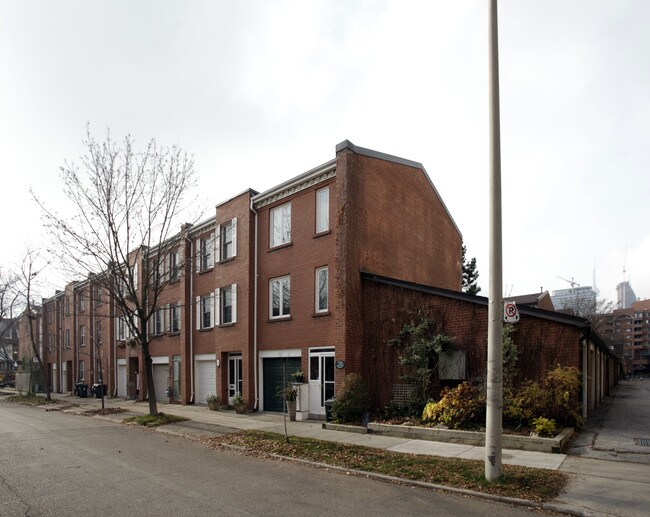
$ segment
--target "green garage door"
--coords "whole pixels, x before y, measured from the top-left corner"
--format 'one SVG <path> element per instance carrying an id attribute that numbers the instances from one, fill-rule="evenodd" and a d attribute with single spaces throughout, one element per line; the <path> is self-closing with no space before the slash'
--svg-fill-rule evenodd
<path id="1" fill-rule="evenodd" d="M 299 371 L 301 366 L 301 360 L 298 356 L 293 358 L 265 358 L 263 361 L 263 395 L 264 411 L 271 411 L 282 412 L 283 408 L 283 402 L 277 395 L 278 391 L 282 388 L 285 372 L 288 380 L 290 380 L 290 372 Z"/>

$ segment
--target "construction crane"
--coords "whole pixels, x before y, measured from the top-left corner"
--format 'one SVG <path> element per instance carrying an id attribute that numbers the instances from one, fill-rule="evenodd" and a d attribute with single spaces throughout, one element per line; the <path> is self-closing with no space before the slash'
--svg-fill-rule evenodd
<path id="1" fill-rule="evenodd" d="M 558 278 L 569 283 L 571 286 L 571 288 L 573 288 L 577 286 L 580 286 L 580 284 L 576 282 L 575 281 L 573 277 L 569 280 L 565 278 L 559 276 L 556 278 Z"/>

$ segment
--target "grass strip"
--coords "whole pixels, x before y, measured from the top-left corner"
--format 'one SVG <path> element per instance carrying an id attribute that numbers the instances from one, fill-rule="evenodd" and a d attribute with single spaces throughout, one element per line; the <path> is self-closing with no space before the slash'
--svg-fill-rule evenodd
<path id="1" fill-rule="evenodd" d="M 547 501 L 557 496 L 566 485 L 568 478 L 566 474 L 551 470 L 509 465 L 503 465 L 501 478 L 496 483 L 488 483 L 484 477 L 484 462 L 472 460 L 400 453 L 385 450 L 300 437 L 290 437 L 290 443 L 286 445 L 284 435 L 259 431 L 244 431 L 240 433 L 231 434 L 207 439 L 204 443 L 213 448 L 226 444 L 242 447 L 250 454 L 259 455 L 276 454 L 294 458 L 307 460 L 344 468 L 383 474 L 409 480 L 413 480 L 472 490 L 502 496 L 526 499 L 539 502 Z"/>
<path id="2" fill-rule="evenodd" d="M 146 415 L 137 416 L 128 418 L 123 421 L 125 423 L 131 423 L 145 427 L 153 427 L 189 420 L 188 418 L 162 413 L 154 416 L 148 414 Z"/>

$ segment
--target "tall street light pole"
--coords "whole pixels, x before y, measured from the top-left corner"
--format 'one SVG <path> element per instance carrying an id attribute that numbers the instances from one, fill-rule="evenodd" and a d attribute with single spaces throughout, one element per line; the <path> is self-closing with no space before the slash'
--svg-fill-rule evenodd
<path id="1" fill-rule="evenodd" d="M 490 0 L 489 23 L 490 143 L 490 210 L 489 225 L 490 229 L 489 262 L 490 271 L 489 282 L 488 333 L 486 430 L 485 449 L 485 477 L 490 482 L 496 481 L 501 476 L 502 458 L 503 354 L 502 345 L 503 323 L 502 262 L 501 174 L 499 96 L 498 36 L 497 15 L 497 0 Z"/>

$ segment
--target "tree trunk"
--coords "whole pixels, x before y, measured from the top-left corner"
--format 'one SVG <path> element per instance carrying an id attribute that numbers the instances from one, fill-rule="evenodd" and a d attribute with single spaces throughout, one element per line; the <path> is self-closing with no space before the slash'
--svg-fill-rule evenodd
<path id="1" fill-rule="evenodd" d="M 143 355 L 145 370 L 147 390 L 149 405 L 149 411 L 150 415 L 154 416 L 158 415 L 153 375 L 152 360 L 148 348 L 148 343 L 143 345 Z"/>

